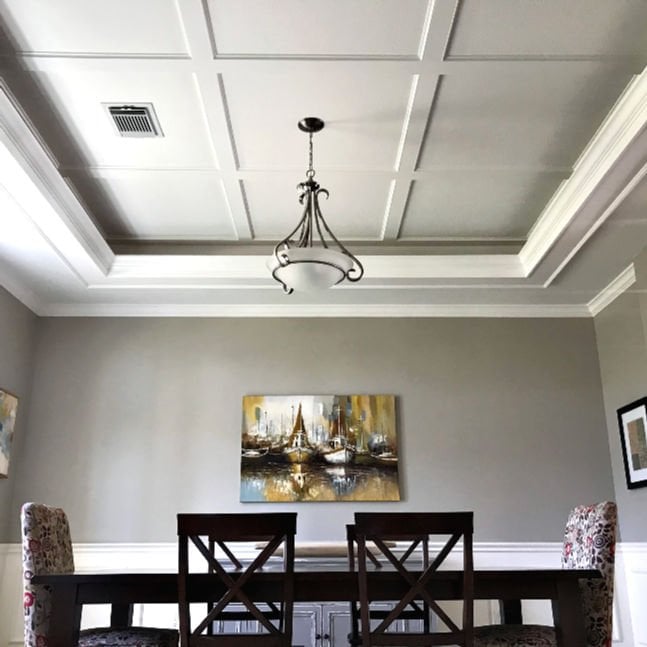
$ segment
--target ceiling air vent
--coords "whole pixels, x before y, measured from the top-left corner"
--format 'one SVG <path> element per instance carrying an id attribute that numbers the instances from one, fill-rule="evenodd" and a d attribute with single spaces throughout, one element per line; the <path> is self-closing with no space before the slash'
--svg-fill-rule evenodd
<path id="1" fill-rule="evenodd" d="M 104 104 L 120 136 L 129 137 L 162 137 L 163 135 L 152 104 L 149 103 L 122 105 Z"/>

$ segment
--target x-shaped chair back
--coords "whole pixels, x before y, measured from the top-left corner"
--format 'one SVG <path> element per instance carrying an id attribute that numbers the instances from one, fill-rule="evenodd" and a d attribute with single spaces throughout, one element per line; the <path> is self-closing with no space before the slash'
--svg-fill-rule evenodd
<path id="1" fill-rule="evenodd" d="M 374 645 L 455 645 L 473 647 L 473 553 L 472 549 L 473 527 L 473 512 L 439 513 L 356 513 L 354 533 L 358 548 L 358 575 L 361 627 L 361 646 L 368 647 Z M 367 567 L 368 558 L 367 542 L 373 542 L 375 549 L 401 577 L 403 586 L 401 597 L 376 627 L 370 628 L 372 614 L 370 605 L 373 598 L 371 591 L 371 575 Z M 462 626 L 458 626 L 433 597 L 433 580 L 439 568 L 458 544 L 462 540 L 463 555 L 462 584 L 461 590 L 463 603 Z M 411 542 L 412 537 L 449 537 L 432 560 L 430 556 L 425 563 L 421 560 L 415 570 L 406 563 L 412 549 L 405 550 L 404 555 L 398 556 L 389 542 Z M 421 632 L 405 631 L 395 631 L 395 623 L 412 603 L 417 601 L 428 607 L 445 626 L 446 631 L 432 631 L 427 624 Z"/>
<path id="2" fill-rule="evenodd" d="M 271 514 L 178 514 L 178 589 L 181 647 L 203 647 L 207 645 L 262 645 L 282 647 L 291 645 L 294 592 L 294 540 L 296 532 L 296 513 L 275 513 Z M 189 572 L 189 543 L 194 545 L 207 564 L 207 572 L 212 575 L 214 593 L 209 602 L 207 615 L 192 628 L 189 604 L 192 599 Z M 282 546 L 283 552 L 281 593 L 278 600 L 268 600 L 261 603 L 252 600 L 246 589 L 252 579 Z M 213 633 L 214 623 L 221 621 L 242 621 L 251 620 L 259 623 L 260 633 L 246 634 L 239 632 Z M 242 542 L 262 545 L 260 551 L 246 568 L 235 555 L 230 545 Z M 216 545 L 224 552 L 224 557 L 215 551 Z"/>
<path id="3" fill-rule="evenodd" d="M 429 565 L 429 542 L 427 534 L 406 536 L 402 535 L 399 540 L 404 543 L 403 550 L 396 558 L 403 567 L 412 558 L 418 560 L 418 564 L 425 568 Z M 404 620 L 422 620 L 423 631 L 428 632 L 430 628 L 430 612 L 429 605 L 424 601 L 412 599 L 398 618 Z M 349 570 L 354 572 L 357 567 L 356 561 L 357 541 L 355 526 L 349 523 L 346 528 Z M 357 601 L 351 601 L 350 605 L 351 617 L 351 631 L 348 642 L 352 645 L 361 645 L 361 638 L 359 630 L 360 611 Z M 385 557 L 381 551 L 365 546 L 366 556 L 376 570 L 382 569 Z M 370 619 L 385 619 L 388 615 L 389 611 L 382 609 L 369 609 Z M 388 548 L 396 546 L 395 542 L 389 542 L 385 544 Z"/>

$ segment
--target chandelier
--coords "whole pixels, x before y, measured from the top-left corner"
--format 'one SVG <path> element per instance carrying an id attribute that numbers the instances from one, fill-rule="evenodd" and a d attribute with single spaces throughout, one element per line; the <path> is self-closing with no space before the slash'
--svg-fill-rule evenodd
<path id="1" fill-rule="evenodd" d="M 300 130 L 309 134 L 309 167 L 306 173 L 306 180 L 298 184 L 299 201 L 304 207 L 303 215 L 294 229 L 275 246 L 273 255 L 268 262 L 273 278 L 282 285 L 284 291 L 289 294 L 295 291 L 309 291 L 326 289 L 341 282 L 345 279 L 352 282 L 360 281 L 364 272 L 362 264 L 336 237 L 330 229 L 323 216 L 319 204 L 319 199 L 322 195 L 328 198 L 329 192 L 314 180 L 315 172 L 313 165 L 313 134 L 322 130 L 325 122 L 315 116 L 302 119 L 298 124 Z"/>

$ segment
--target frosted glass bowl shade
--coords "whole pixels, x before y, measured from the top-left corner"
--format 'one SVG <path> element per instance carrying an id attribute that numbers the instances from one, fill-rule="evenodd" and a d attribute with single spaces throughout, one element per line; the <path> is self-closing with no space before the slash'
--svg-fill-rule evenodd
<path id="1" fill-rule="evenodd" d="M 338 251 L 324 248 L 312 247 L 308 248 L 296 248 L 279 251 L 279 255 L 287 257 L 289 263 L 282 267 L 274 255 L 269 259 L 267 264 L 274 276 L 295 291 L 311 291 L 328 289 L 343 280 L 347 273 L 353 267 L 353 260 L 348 256 Z"/>

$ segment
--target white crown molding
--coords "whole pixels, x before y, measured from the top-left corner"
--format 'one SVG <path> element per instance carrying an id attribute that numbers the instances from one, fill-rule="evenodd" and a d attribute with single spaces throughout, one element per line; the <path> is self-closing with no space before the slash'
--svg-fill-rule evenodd
<path id="1" fill-rule="evenodd" d="M 619 296 L 635 283 L 636 279 L 635 269 L 632 263 L 595 296 L 587 305 L 590 314 L 594 317 L 615 300 Z"/>
<path id="2" fill-rule="evenodd" d="M 43 314 L 41 302 L 34 293 L 16 280 L 6 272 L 0 269 L 0 285 L 25 306 L 35 314 L 39 316 Z"/>
<path id="3" fill-rule="evenodd" d="M 552 305 L 519 304 L 511 305 L 493 304 L 489 305 L 465 304 L 331 304 L 304 305 L 282 304 L 125 304 L 94 303 L 90 304 L 51 304 L 43 306 L 43 315 L 54 317 L 264 317 L 283 318 L 306 317 L 331 318 L 428 318 L 435 317 L 448 318 L 457 317 L 520 318 L 585 318 L 591 316 L 586 305 L 557 304 Z"/>
<path id="4" fill-rule="evenodd" d="M 0 78 L 0 157 L 3 169 L 2 182 L 9 193 L 24 211 L 51 246 L 77 275 L 88 282 L 107 272 L 114 258 L 113 253 L 60 173 L 52 155 L 45 147 L 33 126 L 24 114 L 4 81 Z"/>
<path id="5" fill-rule="evenodd" d="M 647 67 L 631 81 L 575 164 L 570 178 L 562 183 L 545 208 L 529 234 L 527 241 L 518 256 L 528 276 L 535 271 L 541 261 L 556 242 L 563 234 L 594 191 L 613 167 L 617 164 L 647 125 Z"/>

